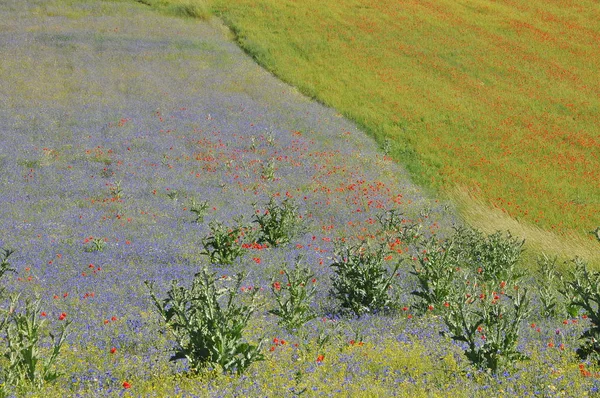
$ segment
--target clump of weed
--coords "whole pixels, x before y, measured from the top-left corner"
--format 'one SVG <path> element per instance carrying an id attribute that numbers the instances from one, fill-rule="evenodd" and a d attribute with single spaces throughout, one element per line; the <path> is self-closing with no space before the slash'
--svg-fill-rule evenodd
<path id="1" fill-rule="evenodd" d="M 90 243 L 89 245 L 85 246 L 84 250 L 87 252 L 100 252 L 104 250 L 107 244 L 106 239 L 102 238 L 98 238 L 90 237 L 85 240 L 84 243 Z"/>
<path id="2" fill-rule="evenodd" d="M 583 311 L 590 320 L 592 326 L 582 334 L 581 338 L 582 342 L 576 353 L 583 359 L 588 358 L 600 364 L 600 272 L 589 271 L 586 264 L 579 258 L 574 258 L 574 269 L 570 273 L 570 279 L 564 281 L 565 290 L 570 298 L 570 303 L 578 312 Z"/>
<path id="3" fill-rule="evenodd" d="M 383 232 L 400 241 L 405 245 L 409 245 L 421 241 L 423 238 L 421 231 L 422 226 L 417 223 L 411 223 L 406 220 L 401 212 L 396 209 L 390 209 L 390 210 L 377 214 L 376 217 L 382 228 Z"/>
<path id="4" fill-rule="evenodd" d="M 385 264 L 386 258 L 390 253 L 385 245 L 379 245 L 376 249 L 367 244 L 349 245 L 345 243 L 335 248 L 334 257 L 334 262 L 330 265 L 334 270 L 332 289 L 330 294 L 339 301 L 343 309 L 349 310 L 358 316 L 368 312 L 377 312 L 390 308 L 392 303 L 388 292 L 392 286 L 392 280 L 400 266 L 401 261 L 396 262 L 389 271 Z"/>
<path id="5" fill-rule="evenodd" d="M 71 322 L 65 319 L 67 314 L 63 313 L 57 318 L 63 322 L 56 335 L 46 330 L 47 314 L 40 310 L 41 301 L 37 299 L 33 300 L 25 299 L 24 311 L 18 308 L 19 295 L 11 295 L 8 299 L 8 308 L 0 308 L 2 315 L 0 321 L 0 334 L 4 336 L 4 344 L 0 349 L 0 354 L 4 357 L 6 366 L 0 368 L 0 372 L 3 382 L 0 386 L 0 395 L 7 394 L 8 387 L 25 388 L 29 387 L 40 388 L 45 384 L 54 382 L 60 377 L 60 373 L 56 371 L 56 362 L 67 334 L 67 330 Z M 8 259 L 14 251 L 2 248 L 0 266 L 0 279 L 4 276 L 6 272 L 16 272 L 10 266 Z M 0 288 L 0 302 L 6 301 L 4 288 Z"/>
<path id="6" fill-rule="evenodd" d="M 259 243 L 268 243 L 274 247 L 289 243 L 292 238 L 299 232 L 301 225 L 301 220 L 298 211 L 298 207 L 291 202 L 287 198 L 278 204 L 271 198 L 264 211 L 255 210 L 253 221 L 258 224 L 258 234 L 257 238 Z"/>
<path id="7" fill-rule="evenodd" d="M 268 311 L 272 314 L 276 315 L 279 319 L 278 323 L 289 331 L 297 329 L 316 317 L 315 311 L 310 307 L 316 292 L 316 278 L 309 268 L 304 267 L 300 265 L 300 258 L 298 258 L 295 267 L 291 272 L 285 269 L 280 272 L 281 275 L 285 276 L 285 280 L 280 282 L 273 278 L 271 282 L 271 288 L 278 307 Z"/>
<path id="8" fill-rule="evenodd" d="M 123 192 L 121 186 L 121 181 L 119 180 L 120 181 L 116 181 L 113 183 L 108 185 L 109 191 L 110 194 L 113 200 L 118 200 L 122 198 L 123 194 Z"/>
<path id="9" fill-rule="evenodd" d="M 177 201 L 179 197 L 179 191 L 175 190 L 169 190 L 167 193 L 167 197 L 172 200 L 175 201 Z"/>
<path id="10" fill-rule="evenodd" d="M 418 254 L 416 260 L 411 263 L 412 269 L 411 274 L 417 278 L 418 286 L 411 294 L 419 298 L 414 306 L 421 312 L 430 311 L 441 308 L 442 304 L 446 303 L 454 288 L 454 280 L 456 272 L 460 269 L 452 252 L 454 248 L 452 240 L 438 243 L 435 238 L 431 238 L 421 246 Z"/>
<path id="11" fill-rule="evenodd" d="M 256 310 L 255 297 L 259 289 L 252 289 L 249 304 L 240 304 L 237 299 L 244 276 L 238 273 L 234 285 L 222 286 L 222 279 L 204 269 L 196 274 L 190 288 L 180 287 L 175 280 L 165 299 L 159 300 L 156 295 L 151 282 L 146 281 L 153 302 L 159 314 L 174 337 L 177 344 L 171 361 L 187 359 L 189 367 L 194 374 L 214 365 L 226 372 L 243 373 L 253 362 L 265 360 L 261 351 L 262 341 L 255 345 L 247 343 L 243 336 L 243 331 L 247 327 L 249 319 Z"/>
<path id="12" fill-rule="evenodd" d="M 240 239 L 243 228 L 240 226 L 230 228 L 217 221 L 214 221 L 209 224 L 211 234 L 201 240 L 204 248 L 201 254 L 208 256 L 212 264 L 217 264 L 230 265 L 246 251 L 240 243 Z"/>
<path id="13" fill-rule="evenodd" d="M 464 279 L 445 304 L 441 314 L 453 340 L 466 343 L 465 355 L 473 365 L 481 369 L 488 369 L 493 373 L 511 366 L 517 361 L 527 359 L 527 356 L 518 350 L 517 346 L 521 325 L 529 313 L 529 301 L 526 290 L 516 284 L 508 285 L 502 281 L 499 285 L 479 283 L 477 277 Z"/>
<path id="14" fill-rule="evenodd" d="M 466 227 L 455 228 L 454 234 L 446 240 L 440 242 L 434 237 L 427 240 L 423 240 L 418 244 L 419 252 L 416 258 L 417 262 L 412 264 L 412 274 L 416 276 L 418 283 L 418 288 L 412 294 L 420 298 L 416 305 L 422 310 L 437 308 L 446 301 L 457 283 L 463 283 L 454 276 L 461 270 L 469 270 L 477 275 L 477 280 L 484 284 L 514 283 L 523 276 L 523 272 L 518 266 L 524 242 L 512 237 L 509 232 L 505 235 L 499 232 L 486 236 L 480 232 Z"/>
<path id="15" fill-rule="evenodd" d="M 270 159 L 268 162 L 263 164 L 262 167 L 261 174 L 261 178 L 268 181 L 273 181 L 275 178 L 275 164 L 274 159 Z"/>
<path id="16" fill-rule="evenodd" d="M 487 369 L 495 373 L 527 357 L 516 348 L 522 321 L 526 318 L 529 312 L 529 301 L 526 290 L 520 284 L 523 273 L 517 266 L 521 255 L 523 242 L 513 238 L 510 234 L 504 235 L 499 232 L 486 236 L 470 228 L 457 228 L 454 235 L 447 240 L 439 242 L 432 238 L 426 241 L 419 249 L 418 264 L 413 266 L 412 274 L 417 277 L 418 288 L 412 293 L 420 298 L 417 307 L 441 314 L 453 340 L 466 343 L 465 355 L 473 365 L 481 369 Z"/>
<path id="17" fill-rule="evenodd" d="M 190 205 L 189 210 L 194 214 L 195 218 L 194 222 L 199 223 L 203 222 L 208 208 L 208 201 L 196 202 L 192 197 Z"/>
<path id="18" fill-rule="evenodd" d="M 564 308 L 567 314 L 572 311 L 568 310 L 569 304 L 563 305 L 559 299 L 558 295 L 559 291 L 560 274 L 558 273 L 556 265 L 557 260 L 556 256 L 552 259 L 545 255 L 538 258 L 538 262 L 539 268 L 536 280 L 536 285 L 542 308 L 542 315 L 547 318 L 555 317 L 562 313 L 561 308 Z"/>

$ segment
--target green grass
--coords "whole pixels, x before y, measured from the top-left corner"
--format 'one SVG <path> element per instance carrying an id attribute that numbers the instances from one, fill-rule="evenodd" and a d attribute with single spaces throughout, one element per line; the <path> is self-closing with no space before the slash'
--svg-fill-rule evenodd
<path id="1" fill-rule="evenodd" d="M 211 14 L 210 9 L 206 3 L 200 1 L 190 0 L 134 0 L 140 3 L 156 8 L 162 12 L 171 15 L 183 17 L 196 18 L 203 20 L 208 19 Z"/>
<path id="2" fill-rule="evenodd" d="M 456 189 L 469 192 L 472 199 L 505 214 L 507 223 L 516 219 L 527 228 L 541 228 L 561 240 L 575 239 L 572 247 L 587 246 L 584 252 L 597 251 L 597 241 L 587 233 L 600 225 L 600 134 L 597 127 L 600 123 L 600 86 L 595 65 L 600 61 L 598 47 L 600 8 L 593 2 L 566 3 L 534 1 L 525 5 L 484 0 L 421 2 L 346 0 L 336 2 L 253 0 L 210 0 L 213 11 L 232 28 L 241 47 L 277 76 L 357 122 L 383 145 L 385 138 L 392 140 L 391 155 L 408 168 L 416 182 L 453 197 Z M 479 218 L 471 222 L 485 226 L 488 220 Z M 464 213 L 473 213 L 468 203 Z"/>

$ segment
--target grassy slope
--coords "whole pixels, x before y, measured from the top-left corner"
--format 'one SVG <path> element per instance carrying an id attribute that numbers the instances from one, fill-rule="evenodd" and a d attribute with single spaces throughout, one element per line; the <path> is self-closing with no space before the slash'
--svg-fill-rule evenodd
<path id="1" fill-rule="evenodd" d="M 597 252 L 598 244 L 588 232 L 600 225 L 600 135 L 597 127 L 600 123 L 600 87 L 597 76 L 600 7 L 594 2 L 530 2 L 526 5 L 504 1 L 438 1 L 434 2 L 345 0 L 336 2 L 253 0 L 214 0 L 213 5 L 236 33 L 242 47 L 278 76 L 358 122 L 382 142 L 390 137 L 393 157 L 405 164 L 419 183 L 440 189 L 462 201 L 466 218 L 482 229 L 506 228 L 519 220 L 521 232 L 539 248 L 550 250 L 558 240 L 573 253 L 589 256 Z M 487 217 L 480 207 L 482 203 L 489 208 L 495 208 L 494 217 Z"/>

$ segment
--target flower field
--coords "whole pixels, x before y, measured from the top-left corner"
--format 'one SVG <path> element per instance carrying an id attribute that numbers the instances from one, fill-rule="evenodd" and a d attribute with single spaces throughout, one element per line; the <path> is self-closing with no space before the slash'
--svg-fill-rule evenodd
<path id="1" fill-rule="evenodd" d="M 573 273 L 563 275 L 551 258 L 530 264 L 522 256 L 522 241 L 507 234 L 482 235 L 464 226 L 454 205 L 411 183 L 411 174 L 382 151 L 377 143 L 335 110 L 316 103 L 262 69 L 235 45 L 228 30 L 217 21 L 177 17 L 201 12 L 190 5 L 158 12 L 140 2 L 83 0 L 10 0 L 0 3 L 0 117 L 0 227 L 0 300 L 0 396 L 412 396 L 592 395 L 599 389 L 595 337 L 598 312 L 589 280 L 599 277 L 578 261 Z"/>

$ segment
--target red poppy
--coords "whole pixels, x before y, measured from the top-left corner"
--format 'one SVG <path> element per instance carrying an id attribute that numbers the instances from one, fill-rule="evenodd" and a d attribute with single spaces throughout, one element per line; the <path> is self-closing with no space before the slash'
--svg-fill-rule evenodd
<path id="1" fill-rule="evenodd" d="M 322 363 L 323 359 L 324 361 L 324 356 L 325 355 L 321 354 L 317 357 L 316 362 L 318 363 Z"/>
<path id="2" fill-rule="evenodd" d="M 124 389 L 128 389 L 131 388 L 131 384 L 129 382 L 125 381 L 124 381 L 122 385 Z"/>
<path id="3" fill-rule="evenodd" d="M 67 314 L 63 312 L 64 313 L 61 313 L 58 319 L 62 321 L 63 320 L 67 317 Z"/>

